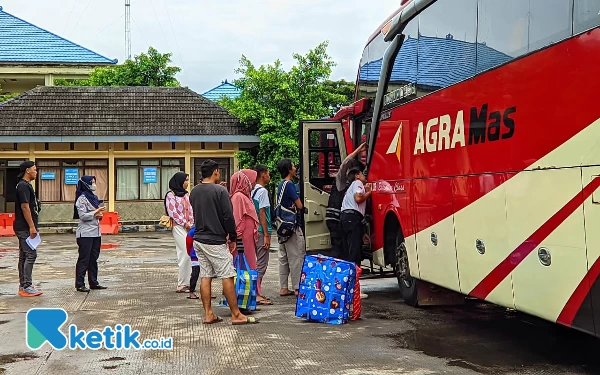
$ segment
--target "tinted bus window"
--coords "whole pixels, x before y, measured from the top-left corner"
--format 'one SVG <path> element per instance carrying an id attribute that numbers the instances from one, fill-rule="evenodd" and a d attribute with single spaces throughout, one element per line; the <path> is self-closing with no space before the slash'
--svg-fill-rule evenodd
<path id="1" fill-rule="evenodd" d="M 579 33 L 596 27 L 600 25 L 600 0 L 575 0 L 574 7 L 574 32 Z"/>
<path id="2" fill-rule="evenodd" d="M 529 1 L 523 0 L 479 0 L 477 47 L 477 73 L 481 72 L 505 63 L 524 54 L 528 53 L 528 23 Z"/>
<path id="3" fill-rule="evenodd" d="M 572 36 L 572 22 L 573 0 L 529 0 L 530 7 L 529 28 L 529 52 L 534 51 L 565 39 Z"/>
<path id="4" fill-rule="evenodd" d="M 416 89 L 419 59 L 418 61 L 418 18 L 415 18 L 405 26 L 403 31 L 404 39 L 403 43 L 394 61 L 389 83 L 386 90 L 386 96 L 384 99 L 384 110 L 388 109 L 403 103 L 416 97 Z"/>
<path id="5" fill-rule="evenodd" d="M 472 77 L 476 74 L 476 45 L 477 23 L 477 0 L 438 1 L 423 11 L 419 16 L 418 51 L 418 69 L 417 86 L 419 96 L 441 89 Z"/>

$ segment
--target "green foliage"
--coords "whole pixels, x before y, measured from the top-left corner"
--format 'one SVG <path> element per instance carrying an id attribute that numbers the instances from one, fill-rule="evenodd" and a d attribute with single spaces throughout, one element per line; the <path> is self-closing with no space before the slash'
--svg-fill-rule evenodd
<path id="1" fill-rule="evenodd" d="M 0 94 L 0 103 L 2 103 L 14 98 L 20 95 L 21 94 L 16 93 L 13 93 L 9 94 L 3 94 L 5 95 Z M 0 85 L 0 92 L 2 91 Z"/>
<path id="2" fill-rule="evenodd" d="M 280 159 L 289 158 L 298 164 L 299 158 L 299 124 L 301 120 L 311 120 L 329 117 L 333 106 L 348 100 L 339 90 L 332 90 L 333 85 L 326 85 L 335 63 L 327 53 L 328 42 L 324 42 L 304 55 L 294 54 L 295 65 L 287 72 L 279 60 L 274 63 L 257 67 L 246 57 L 242 56 L 239 68 L 235 71 L 242 76 L 233 83 L 242 90 L 241 95 L 235 99 L 224 98 L 219 103 L 226 108 L 244 124 L 257 130 L 262 142 L 255 151 L 238 153 L 240 168 L 252 168 L 258 163 L 267 165 L 270 169 L 274 181 L 279 180 L 276 164 Z"/>
<path id="3" fill-rule="evenodd" d="M 175 87 L 180 85 L 174 76 L 182 70 L 178 67 L 170 66 L 172 53 L 161 54 L 151 46 L 147 53 L 141 53 L 132 60 L 128 60 L 123 64 L 115 66 L 101 67 L 96 68 L 90 75 L 89 79 L 85 80 L 70 80 L 59 79 L 55 80 L 55 85 L 60 86 L 164 86 Z"/>
<path id="4" fill-rule="evenodd" d="M 355 82 L 350 82 L 342 79 L 338 81 L 334 81 L 328 80 L 324 82 L 327 91 L 341 95 L 340 100 L 329 103 L 329 106 L 332 110 L 332 114 L 334 114 L 340 110 L 344 106 L 348 106 L 354 102 L 355 86 Z"/>

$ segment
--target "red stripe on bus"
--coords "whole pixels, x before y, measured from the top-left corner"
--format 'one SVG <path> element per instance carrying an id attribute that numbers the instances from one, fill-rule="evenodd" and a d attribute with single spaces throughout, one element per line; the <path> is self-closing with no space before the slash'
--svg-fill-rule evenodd
<path id="1" fill-rule="evenodd" d="M 473 289 L 469 295 L 483 300 L 545 239 L 573 213 L 600 185 L 600 178 L 594 178 L 583 190 L 574 197 L 539 228 L 494 269 Z"/>
<path id="2" fill-rule="evenodd" d="M 600 258 L 598 258 L 589 270 L 587 274 L 580 283 L 568 301 L 557 319 L 557 323 L 562 324 L 567 326 L 571 326 L 576 315 L 597 279 L 600 275 Z"/>

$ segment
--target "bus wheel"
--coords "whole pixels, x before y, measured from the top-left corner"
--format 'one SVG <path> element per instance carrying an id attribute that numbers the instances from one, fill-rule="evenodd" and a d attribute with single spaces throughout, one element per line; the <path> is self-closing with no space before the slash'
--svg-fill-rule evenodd
<path id="1" fill-rule="evenodd" d="M 417 280 L 410 275 L 410 271 L 405 243 L 405 242 L 401 234 L 396 235 L 395 254 L 396 262 L 395 267 L 396 274 L 402 297 L 406 304 L 414 307 L 418 305 L 417 290 Z"/>

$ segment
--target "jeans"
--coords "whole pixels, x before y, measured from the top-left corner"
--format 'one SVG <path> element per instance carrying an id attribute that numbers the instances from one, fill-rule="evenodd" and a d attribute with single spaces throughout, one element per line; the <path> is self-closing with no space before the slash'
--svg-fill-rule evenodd
<path id="1" fill-rule="evenodd" d="M 87 271 L 89 287 L 95 287 L 99 285 L 97 278 L 98 276 L 98 265 L 97 261 L 100 255 L 101 241 L 101 237 L 81 237 L 76 239 L 79 247 L 79 255 L 76 267 L 76 277 L 75 284 L 76 288 L 83 287 L 85 286 L 85 276 Z"/>
<path id="2" fill-rule="evenodd" d="M 359 213 L 348 213 L 344 212 L 341 216 L 341 223 L 344 234 L 344 257 L 341 259 L 359 264 L 362 262 L 362 251 L 364 230 L 364 226 L 362 222 L 363 218 Z"/>
<path id="3" fill-rule="evenodd" d="M 18 266 L 20 285 L 24 290 L 32 285 L 32 275 L 33 267 L 37 257 L 37 251 L 31 248 L 27 245 L 26 240 L 30 235 L 29 231 L 17 231 L 16 235 L 19 241 L 19 259 Z"/>

